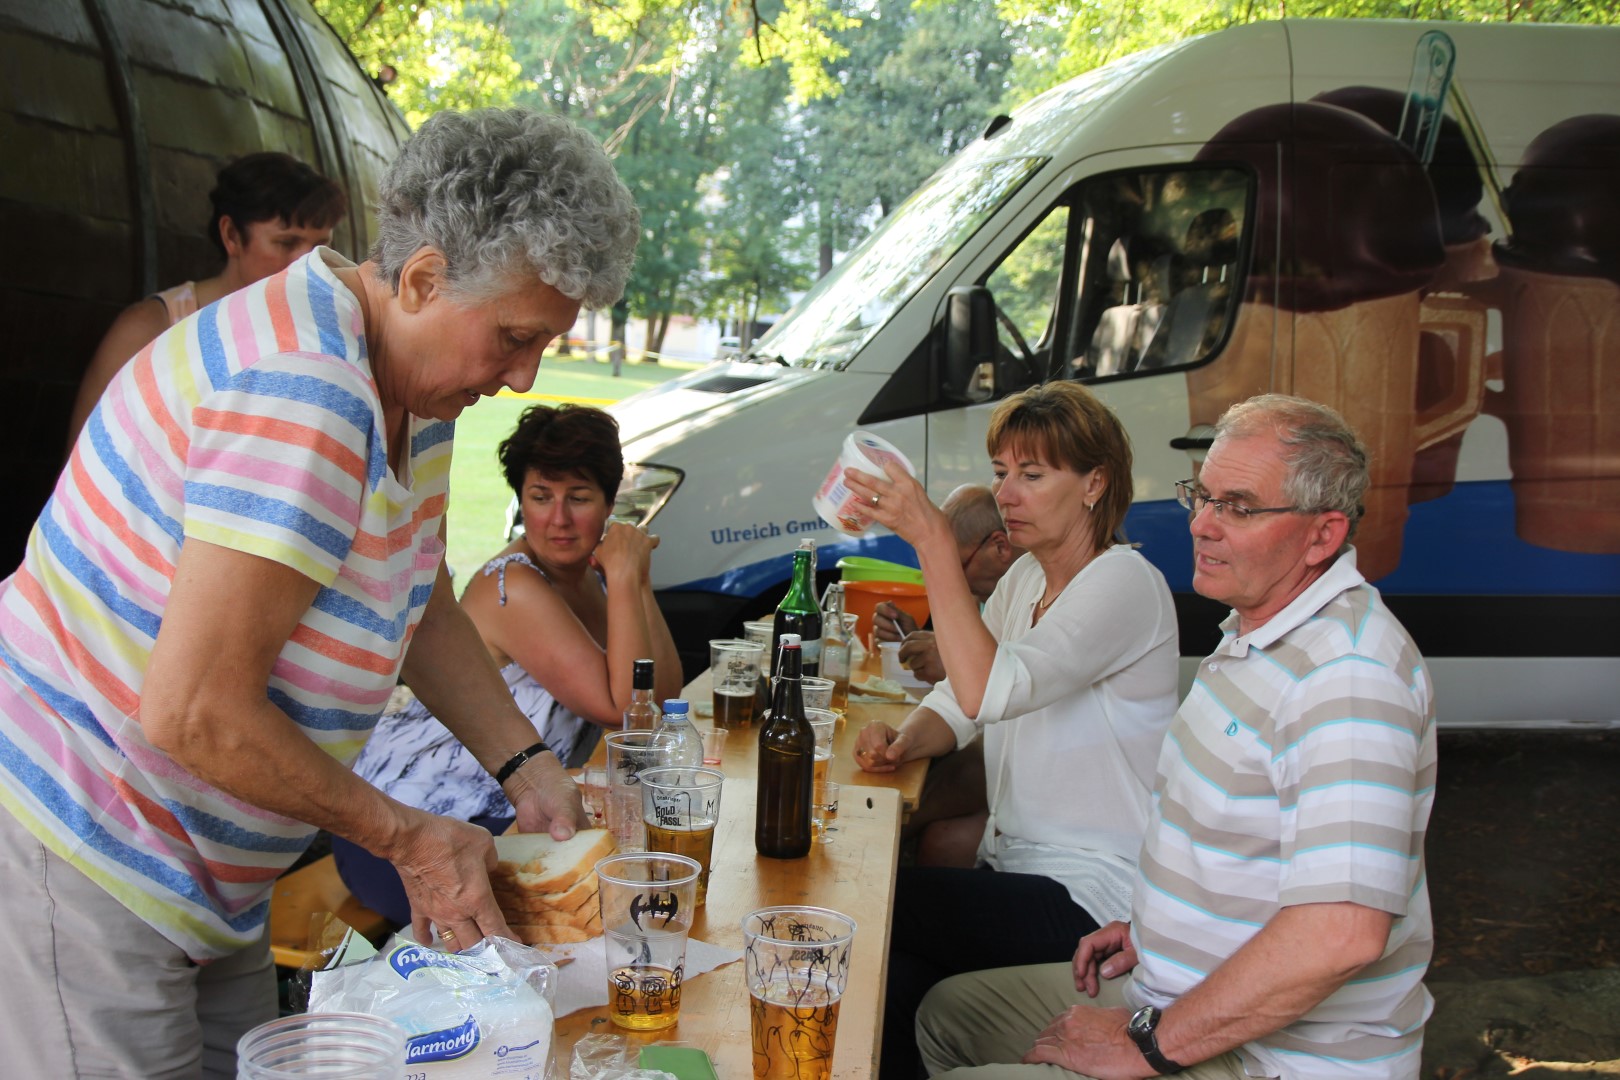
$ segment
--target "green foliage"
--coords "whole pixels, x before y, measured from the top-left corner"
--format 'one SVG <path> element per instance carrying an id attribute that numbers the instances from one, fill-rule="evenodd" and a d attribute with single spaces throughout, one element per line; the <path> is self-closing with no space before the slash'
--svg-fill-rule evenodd
<path id="1" fill-rule="evenodd" d="M 312 0 L 369 72 L 397 71 L 387 90 L 414 126 L 435 110 L 523 102 L 570 116 L 604 140 L 641 208 L 644 234 L 625 304 L 635 316 L 655 320 L 690 311 L 743 322 L 778 311 L 1000 113 L 1047 87 L 1137 50 L 1244 22 L 1283 17 L 1385 17 L 1491 21 L 1618 22 L 1620 5 L 1608 0 L 1009 0 L 959 3 L 950 0 L 423 0 Z M 1037 324 L 1051 267 L 1020 264 L 1015 257 L 997 272 L 1007 279 L 996 292 L 1020 327 Z"/>
<path id="2" fill-rule="evenodd" d="M 719 172 L 703 238 L 709 259 L 704 312 L 748 325 L 764 313 L 778 312 L 786 308 L 789 293 L 807 287 L 811 281 L 807 230 L 798 219 L 804 207 L 798 182 L 795 143 L 788 120 L 786 76 L 777 68 L 735 72 L 733 77 L 734 105 L 728 112 L 724 138 L 726 166 Z"/>
<path id="3" fill-rule="evenodd" d="M 862 21 L 838 11 L 826 0 L 786 0 L 775 22 L 759 22 L 738 56 L 743 62 L 761 65 L 776 59 L 785 60 L 790 74 L 793 103 L 801 105 L 822 97 L 836 97 L 840 90 L 839 82 L 828 73 L 827 66 L 849 55 L 849 50 L 831 35 L 860 27 Z"/>
<path id="4" fill-rule="evenodd" d="M 996 0 L 1001 17 L 1028 36 L 1028 48 L 1021 53 L 1013 81 L 1014 97 L 1018 100 L 1138 50 L 1245 23 L 1286 18 L 1355 18 L 1430 19 L 1465 22 L 1537 21 L 1542 22 L 1620 23 L 1620 6 L 1609 0 L 1152 0 L 1146 4 L 1122 0 Z M 947 0 L 919 0 L 931 6 Z"/>
<path id="5" fill-rule="evenodd" d="M 1006 258 L 988 278 L 986 284 L 1007 318 L 1017 327 L 1024 340 L 1032 346 L 1039 341 L 1055 305 L 1062 266 L 1062 259 L 1069 215 L 1067 207 L 1059 206 L 1038 225 Z"/>
<path id="6" fill-rule="evenodd" d="M 977 136 L 1003 96 L 1015 43 L 990 5 L 971 4 L 918 8 L 907 0 L 877 0 L 860 30 L 845 35 L 851 55 L 837 71 L 844 89 L 838 98 L 814 102 L 797 116 L 802 129 L 799 176 L 807 188 L 806 200 L 818 206 L 822 240 L 838 250 L 847 250 L 952 155 Z"/>
<path id="7" fill-rule="evenodd" d="M 837 0 L 754 0 L 746 5 L 724 0 L 568 0 L 577 10 L 588 15 L 595 33 L 607 41 L 618 43 L 640 42 L 653 45 L 657 55 L 646 59 L 644 69 L 675 77 L 686 66 L 692 53 L 723 42 L 731 60 L 743 66 L 764 67 L 779 61 L 787 66 L 795 104 L 838 94 L 838 82 L 827 72 L 827 65 L 847 55 L 847 49 L 832 36 L 860 25 L 859 19 L 843 11 Z"/>
<path id="8" fill-rule="evenodd" d="M 316 11 L 331 25 L 367 73 L 376 79 L 392 70 L 393 76 L 384 86 L 413 128 L 433 113 L 446 108 L 460 109 L 509 104 L 514 99 L 522 69 L 512 55 L 511 44 L 503 25 L 511 0 L 418 0 L 312 0 Z"/>

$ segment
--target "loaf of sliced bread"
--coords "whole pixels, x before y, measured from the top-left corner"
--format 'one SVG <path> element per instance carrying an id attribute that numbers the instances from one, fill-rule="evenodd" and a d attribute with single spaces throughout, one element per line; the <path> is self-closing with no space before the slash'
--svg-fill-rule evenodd
<path id="1" fill-rule="evenodd" d="M 497 902 L 514 935 L 524 944 L 559 944 L 585 941 L 601 933 L 598 880 L 594 870 L 595 862 L 616 850 L 610 833 L 605 829 L 582 830 L 568 841 L 557 841 L 545 834 L 509 834 L 494 838 L 499 862 L 491 874 L 491 885 Z"/>
<path id="2" fill-rule="evenodd" d="M 598 893 L 597 878 L 592 874 L 582 879 L 569 889 L 555 893 L 534 893 L 510 883 L 492 879 L 494 893 L 503 910 L 522 911 L 547 911 L 552 910 L 570 912 L 595 906 Z"/>

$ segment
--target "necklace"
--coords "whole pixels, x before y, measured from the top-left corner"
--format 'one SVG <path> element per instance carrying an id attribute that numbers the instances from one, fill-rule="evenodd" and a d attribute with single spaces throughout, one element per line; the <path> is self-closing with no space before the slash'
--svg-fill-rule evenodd
<path id="1" fill-rule="evenodd" d="M 1074 572 L 1065 581 L 1063 586 L 1049 599 L 1038 600 L 1035 605 L 1034 611 L 1037 616 L 1042 614 L 1055 603 L 1067 586 L 1068 581 L 1073 580 L 1096 556 L 1098 552 L 1091 552 L 1086 555 Z M 1046 587 L 1050 587 L 1049 580 Z"/>

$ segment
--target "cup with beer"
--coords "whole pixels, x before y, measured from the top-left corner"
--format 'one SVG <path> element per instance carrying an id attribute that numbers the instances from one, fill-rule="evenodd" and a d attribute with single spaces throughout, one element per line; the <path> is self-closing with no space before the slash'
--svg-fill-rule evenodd
<path id="1" fill-rule="evenodd" d="M 745 977 L 750 997 L 753 1072 L 756 1080 L 831 1076 L 839 1006 L 848 981 L 855 920 L 830 909 L 802 906 L 783 906 L 756 910 L 743 919 Z"/>
<path id="2" fill-rule="evenodd" d="M 681 766 L 646 770 L 640 776 L 647 852 L 682 854 L 698 861 L 702 868 L 696 887 L 695 904 L 704 905 L 711 863 L 714 832 L 717 823 L 724 775 L 716 769 Z"/>
<path id="3" fill-rule="evenodd" d="M 710 641 L 714 722 L 717 727 L 732 729 L 747 727 L 753 722 L 761 668 L 765 648 L 756 642 L 738 639 L 719 639 Z"/>
<path id="4" fill-rule="evenodd" d="M 606 736 L 607 776 L 605 815 L 606 823 L 621 853 L 645 851 L 645 843 L 640 776 L 646 770 L 670 765 L 678 746 L 677 738 L 669 734 L 640 730 L 612 732 Z"/>
<path id="5" fill-rule="evenodd" d="M 815 750 L 813 779 L 816 784 L 829 779 L 830 769 L 830 762 L 832 755 L 838 715 L 829 709 L 821 708 L 806 707 L 806 717 L 815 733 Z"/>
<path id="6" fill-rule="evenodd" d="M 658 1031 L 678 1023 L 686 944 L 695 909 L 695 887 L 702 869 L 697 861 L 679 854 L 639 853 L 613 855 L 597 862 L 600 912 L 604 935 L 610 1018 L 616 1026 L 633 1031 Z"/>

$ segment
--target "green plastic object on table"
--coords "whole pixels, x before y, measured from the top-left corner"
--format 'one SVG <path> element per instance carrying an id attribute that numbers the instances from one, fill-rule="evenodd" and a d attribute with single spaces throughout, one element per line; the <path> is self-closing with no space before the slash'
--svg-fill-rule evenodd
<path id="1" fill-rule="evenodd" d="M 892 581 L 919 585 L 923 584 L 923 574 L 919 569 L 890 561 L 860 556 L 844 556 L 836 564 L 844 581 Z"/>
<path id="2" fill-rule="evenodd" d="M 644 1070 L 660 1070 L 673 1075 L 679 1080 L 719 1080 L 710 1056 L 700 1048 L 684 1046 L 653 1044 L 642 1047 L 638 1063 Z"/>

